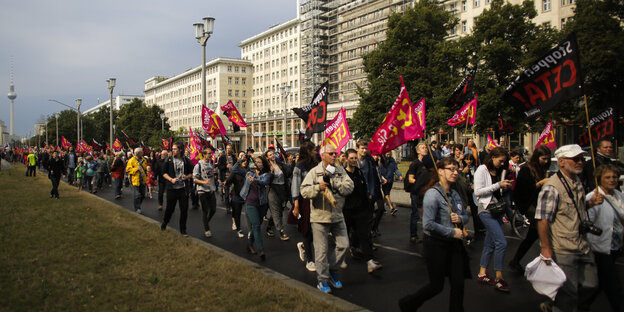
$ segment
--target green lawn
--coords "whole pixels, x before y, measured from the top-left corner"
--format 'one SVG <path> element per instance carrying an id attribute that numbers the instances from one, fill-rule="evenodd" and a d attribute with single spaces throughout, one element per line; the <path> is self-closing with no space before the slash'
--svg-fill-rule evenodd
<path id="1" fill-rule="evenodd" d="M 62 183 L 60 188 L 61 200 L 49 199 L 50 182 L 45 175 L 40 174 L 35 178 L 24 176 L 23 165 L 12 170 L 0 172 L 0 311 L 283 311 L 334 311 L 334 307 L 300 290 L 292 288 L 247 266 L 221 256 L 171 231 L 161 232 L 158 226 L 139 218 L 131 212 Z"/>

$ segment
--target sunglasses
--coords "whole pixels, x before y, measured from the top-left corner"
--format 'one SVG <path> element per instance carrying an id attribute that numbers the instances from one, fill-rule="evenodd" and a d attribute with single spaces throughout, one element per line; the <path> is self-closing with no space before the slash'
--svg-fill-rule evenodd
<path id="1" fill-rule="evenodd" d="M 573 161 L 574 162 L 580 162 L 584 161 L 584 160 L 583 156 L 578 156 L 571 158 L 566 158 Z"/>
<path id="2" fill-rule="evenodd" d="M 335 152 L 327 152 L 328 155 L 332 156 L 336 156 L 338 154 Z"/>

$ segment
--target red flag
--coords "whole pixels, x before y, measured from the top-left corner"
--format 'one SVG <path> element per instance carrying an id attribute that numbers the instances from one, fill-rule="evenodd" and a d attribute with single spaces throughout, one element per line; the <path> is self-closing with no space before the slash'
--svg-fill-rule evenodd
<path id="1" fill-rule="evenodd" d="M 160 139 L 162 140 L 162 145 L 164 150 L 169 150 L 170 144 L 169 140 L 164 139 Z"/>
<path id="2" fill-rule="evenodd" d="M 216 113 L 206 106 L 203 106 L 202 111 L 202 127 L 204 131 L 214 139 L 217 134 L 221 134 L 222 137 L 226 135 L 226 131 L 220 117 Z"/>
<path id="3" fill-rule="evenodd" d="M 189 142 L 188 146 L 190 153 L 190 159 L 193 164 L 197 164 L 200 159 L 201 161 L 201 147 L 196 136 L 194 134 L 192 128 L 189 127 Z"/>
<path id="4" fill-rule="evenodd" d="M 119 150 L 123 149 L 123 145 L 117 137 L 113 143 L 113 149 L 116 151 L 121 151 Z"/>
<path id="5" fill-rule="evenodd" d="M 489 150 L 490 150 L 496 147 L 498 147 L 501 145 L 496 144 L 494 140 L 491 137 L 489 133 L 487 139 L 488 141 L 487 146 Z"/>
<path id="6" fill-rule="evenodd" d="M 61 146 L 65 149 L 69 149 L 67 148 L 71 147 L 71 143 L 65 138 L 63 137 L 65 136 L 61 136 Z"/>
<path id="7" fill-rule="evenodd" d="M 240 114 L 235 106 L 231 100 L 229 100 L 227 104 L 223 106 L 221 106 L 221 110 L 225 112 L 227 112 L 228 120 L 237 125 L 240 127 L 247 127 L 246 123 L 243 119 L 241 114 Z"/>
<path id="8" fill-rule="evenodd" d="M 122 130 L 121 131 L 121 132 L 124 137 L 124 138 L 126 141 L 130 146 L 131 147 L 135 147 L 137 144 L 133 140 L 128 137 L 126 133 Z"/>
<path id="9" fill-rule="evenodd" d="M 327 128 L 325 131 L 325 138 L 321 145 L 329 144 L 333 145 L 336 149 L 339 156 L 342 149 L 348 142 L 351 138 L 351 134 L 348 127 L 346 117 L 346 110 L 343 108 L 341 108 L 337 115 L 327 124 Z"/>
<path id="10" fill-rule="evenodd" d="M 455 126 L 467 123 L 470 124 L 474 124 L 476 119 L 477 101 L 477 95 L 471 101 L 464 105 L 461 109 L 456 112 L 453 117 L 449 119 L 446 123 L 451 126 Z"/>
<path id="11" fill-rule="evenodd" d="M 557 147 L 556 140 L 555 142 L 553 131 L 552 120 L 550 120 L 547 124 L 545 128 L 542 132 L 539 138 L 535 147 L 536 148 L 541 145 L 545 145 L 547 147 L 551 149 L 553 149 Z"/>
<path id="12" fill-rule="evenodd" d="M 401 86 L 400 93 L 382 123 L 373 136 L 368 148 L 374 155 L 380 155 L 397 147 L 411 140 L 424 137 L 424 130 L 420 125 L 414 113 L 414 109 L 404 84 L 400 75 Z M 421 101 L 424 109 L 424 97 Z"/>
<path id="13" fill-rule="evenodd" d="M 92 143 L 95 150 L 100 151 L 101 151 L 103 147 L 102 144 L 101 144 L 94 139 L 92 139 Z"/>

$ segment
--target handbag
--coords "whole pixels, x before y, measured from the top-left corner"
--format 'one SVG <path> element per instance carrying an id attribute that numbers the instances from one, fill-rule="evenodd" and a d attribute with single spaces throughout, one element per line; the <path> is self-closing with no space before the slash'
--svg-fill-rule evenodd
<path id="1" fill-rule="evenodd" d="M 486 208 L 486 211 L 490 213 L 490 215 L 494 218 L 498 218 L 505 214 L 507 208 L 507 204 L 506 201 L 502 200 L 494 203 L 490 203 Z"/>

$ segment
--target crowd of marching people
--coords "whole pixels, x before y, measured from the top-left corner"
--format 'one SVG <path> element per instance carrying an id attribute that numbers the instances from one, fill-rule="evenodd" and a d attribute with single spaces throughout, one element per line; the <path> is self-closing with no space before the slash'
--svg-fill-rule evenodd
<path id="1" fill-rule="evenodd" d="M 547 263 L 556 262 L 567 277 L 554 300 L 541 306 L 544 311 L 572 311 L 588 309 L 599 289 L 604 291 L 614 312 L 622 310 L 622 285 L 615 271 L 615 261 L 624 246 L 624 196 L 620 191 L 621 163 L 615 159 L 612 141 L 602 140 L 596 144 L 596 168 L 584 158 L 586 152 L 577 145 L 565 145 L 553 151 L 544 146 L 537 147 L 525 162 L 523 151 L 511 151 L 494 146 L 479 151 L 471 139 L 464 144 L 428 142 L 424 141 L 415 145 L 415 156 L 404 175 L 399 171 L 397 162 L 390 152 L 378 156 L 370 155 L 367 141 L 358 141 L 355 148 L 338 151 L 331 145 L 319 147 L 308 141 L 302 143 L 297 153 L 288 153 L 271 145 L 263 154 L 250 149 L 236 153 L 230 144 L 222 150 L 206 147 L 201 152 L 202 158 L 194 165 L 184 144 L 176 141 L 169 150 L 153 151 L 136 148 L 130 152 L 110 152 L 77 153 L 71 148 L 66 152 L 35 148 L 21 152 L 6 149 L 1 155 L 5 160 L 24 161 L 27 176 L 35 176 L 38 170 L 45 169 L 52 184 L 50 198 L 60 198 L 58 187 L 61 178 L 66 175 L 68 184 L 93 193 L 104 187 L 113 187 L 116 200 L 123 196 L 124 186 L 131 189 L 134 211 L 141 213 L 143 199 L 155 197 L 163 214 L 160 230 L 166 230 L 175 210 L 179 209 L 179 232 L 186 237 L 187 209 L 200 209 L 205 237 L 213 237 L 210 222 L 215 214 L 218 198 L 231 215 L 232 229 L 240 239 L 246 238 L 247 251 L 265 261 L 270 251 L 265 250 L 263 239 L 275 236 L 284 241 L 296 238 L 299 256 L 306 269 L 317 274 L 317 288 L 326 293 L 342 287 L 339 271 L 348 267 L 346 257 L 365 260 L 368 274 L 384 268 L 375 256 L 374 237 L 381 235 L 380 222 L 384 215 L 397 216 L 398 211 L 390 197 L 395 179 L 401 181 L 411 200 L 410 225 L 405 237 L 413 244 L 422 244 L 430 282 L 416 292 L 402 298 L 398 303 L 403 311 L 414 311 L 430 298 L 441 292 L 447 276 L 451 286 L 449 306 L 451 311 L 463 311 L 464 280 L 473 278 L 502 292 L 510 292 L 512 287 L 504 280 L 503 271 L 525 272 L 521 261 L 535 241 L 539 240 L 542 260 Z M 514 253 L 508 253 L 503 227 L 514 213 L 522 214 L 521 225 L 528 228 L 527 235 Z M 476 277 L 472 275 L 466 249 L 475 239 L 484 240 Z M 298 233 L 287 233 L 286 224 L 295 225 Z M 549 171 L 553 159 L 557 159 L 558 169 Z"/>

